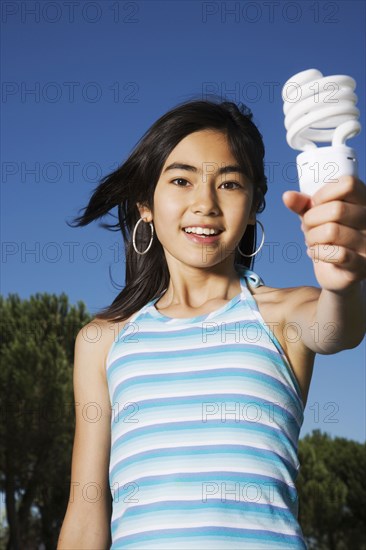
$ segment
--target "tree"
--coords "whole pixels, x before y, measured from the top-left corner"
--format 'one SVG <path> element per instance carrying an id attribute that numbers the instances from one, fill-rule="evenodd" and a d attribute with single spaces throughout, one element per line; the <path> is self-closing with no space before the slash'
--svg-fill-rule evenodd
<path id="1" fill-rule="evenodd" d="M 43 544 L 46 550 L 54 550 L 66 510 L 70 487 L 71 461 L 75 421 L 75 408 L 73 390 L 73 370 L 75 338 L 79 330 L 92 319 L 81 301 L 75 306 L 69 306 L 67 297 L 63 292 L 60 296 L 38 293 L 23 301 L 15 294 L 10 294 L 6 300 L 0 296 L 1 334 L 0 355 L 1 359 L 0 384 L 3 397 L 1 410 L 0 435 L 2 444 L 0 458 L 0 490 L 4 493 L 8 532 L 5 538 L 0 531 L 0 547 L 9 550 L 28 550 Z M 343 438 L 332 439 L 328 434 L 316 430 L 299 441 L 299 457 L 301 466 L 297 482 L 299 497 L 299 519 L 310 550 L 366 550 L 366 542 L 364 514 L 366 507 L 366 445 Z"/>
<path id="2" fill-rule="evenodd" d="M 365 509 L 366 487 L 364 476 L 366 458 L 365 445 L 343 438 L 335 438 L 333 441 L 329 435 L 318 430 L 314 430 L 311 435 L 305 436 L 299 443 L 299 457 L 301 466 L 297 484 L 299 495 L 299 520 L 307 540 L 309 549 L 324 550 L 348 550 L 349 548 L 366 549 L 366 539 L 363 513 Z"/>
<path id="3" fill-rule="evenodd" d="M 60 296 L 38 293 L 27 300 L 21 300 L 17 294 L 10 294 L 6 300 L 0 295 L 1 330 L 2 336 L 0 351 L 1 362 L 0 383 L 3 397 L 0 430 L 1 441 L 5 443 L 0 459 L 0 486 L 5 495 L 5 503 L 9 532 L 7 550 L 19 550 L 37 546 L 42 541 L 47 548 L 55 549 L 58 533 L 66 510 L 70 479 L 70 467 L 75 418 L 72 380 L 73 368 L 74 344 L 77 333 L 90 319 L 82 302 L 78 302 L 77 307 L 69 307 L 67 296 L 63 292 Z"/>

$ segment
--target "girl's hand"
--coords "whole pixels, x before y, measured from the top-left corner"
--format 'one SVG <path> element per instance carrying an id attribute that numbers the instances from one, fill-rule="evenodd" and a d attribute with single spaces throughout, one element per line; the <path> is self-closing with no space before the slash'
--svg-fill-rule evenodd
<path id="1" fill-rule="evenodd" d="M 298 214 L 301 220 L 301 228 L 304 233 L 307 253 L 312 260 L 316 277 L 320 286 L 326 290 L 339 291 L 346 290 L 354 284 L 366 278 L 366 185 L 360 180 L 352 176 L 342 176 L 338 181 L 326 183 L 312 196 L 296 191 L 286 191 L 282 196 L 283 201 L 287 208 Z"/>

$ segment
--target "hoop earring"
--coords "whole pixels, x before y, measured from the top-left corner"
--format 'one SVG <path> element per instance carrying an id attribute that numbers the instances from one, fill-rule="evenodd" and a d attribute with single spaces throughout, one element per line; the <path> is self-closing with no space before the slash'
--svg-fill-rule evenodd
<path id="1" fill-rule="evenodd" d="M 259 223 L 262 229 L 262 239 L 260 245 L 256 251 L 254 253 L 250 254 L 247 255 L 247 254 L 242 253 L 238 244 L 237 248 L 240 254 L 245 257 L 251 257 L 257 254 L 261 249 L 264 243 L 265 236 L 263 224 L 258 220 L 256 220 L 256 223 Z"/>
<path id="2" fill-rule="evenodd" d="M 143 255 L 146 253 L 147 253 L 151 246 L 153 239 L 154 230 L 153 225 L 151 222 L 148 222 L 150 226 L 151 230 L 151 237 L 150 242 L 147 248 L 144 252 L 137 251 L 135 237 L 137 228 L 139 224 L 143 219 L 144 218 L 140 218 L 136 224 L 134 228 L 132 240 L 134 249 L 138 255 Z"/>

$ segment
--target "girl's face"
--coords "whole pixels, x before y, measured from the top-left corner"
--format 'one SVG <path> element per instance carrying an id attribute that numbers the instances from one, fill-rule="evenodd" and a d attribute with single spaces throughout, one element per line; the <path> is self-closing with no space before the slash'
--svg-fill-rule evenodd
<path id="1" fill-rule="evenodd" d="M 149 221 L 153 221 L 156 234 L 164 249 L 168 264 L 176 261 L 196 267 L 209 267 L 231 259 L 232 265 L 236 247 L 245 232 L 248 222 L 255 224 L 255 212 L 251 212 L 254 186 L 240 170 L 238 163 L 231 152 L 225 134 L 216 130 L 207 129 L 195 132 L 185 137 L 171 152 L 164 165 L 154 193 L 154 213 L 146 208 L 140 208 L 140 214 Z M 198 227 L 203 225 L 209 225 L 222 230 L 218 238 L 205 242 L 205 238 L 189 237 L 182 228 Z"/>

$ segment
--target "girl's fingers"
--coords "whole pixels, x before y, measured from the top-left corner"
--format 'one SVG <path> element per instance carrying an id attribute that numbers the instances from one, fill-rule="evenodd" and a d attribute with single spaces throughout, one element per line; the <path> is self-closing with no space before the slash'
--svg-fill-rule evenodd
<path id="1" fill-rule="evenodd" d="M 333 222 L 328 222 L 328 223 L 315 227 L 307 231 L 305 241 L 308 247 L 312 246 L 316 243 L 323 244 L 331 244 L 343 246 L 359 253 L 366 253 L 366 230 L 361 231 Z"/>
<path id="2" fill-rule="evenodd" d="M 332 201 L 327 203 L 314 206 L 303 215 L 303 223 L 305 227 L 309 228 L 330 222 L 335 222 L 356 229 L 366 229 L 366 207 L 341 201 Z"/>
<path id="3" fill-rule="evenodd" d="M 366 205 L 366 184 L 354 176 L 342 176 L 337 180 L 325 184 L 314 194 L 312 198 L 315 205 L 328 202 L 335 200 L 339 200 L 360 205 Z"/>
<path id="4" fill-rule="evenodd" d="M 315 244 L 307 249 L 307 253 L 312 259 L 314 263 L 320 262 L 331 263 L 342 269 L 346 269 L 357 273 L 361 273 L 363 277 L 366 277 L 366 255 L 359 254 L 356 252 L 345 247 L 337 245 L 329 245 Z"/>
<path id="5" fill-rule="evenodd" d="M 311 197 L 303 193 L 296 191 L 289 191 L 283 192 L 282 199 L 286 207 L 293 211 L 295 213 L 301 216 L 305 211 L 311 207 L 312 202 Z"/>

